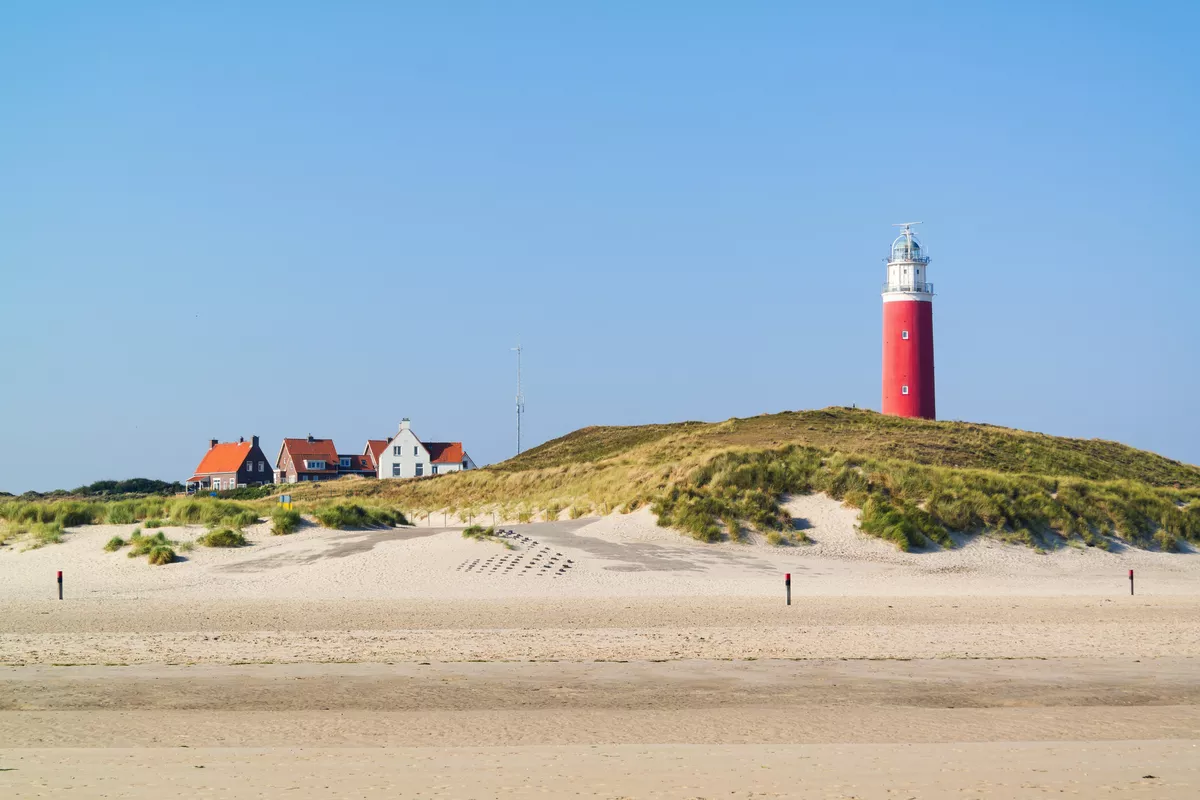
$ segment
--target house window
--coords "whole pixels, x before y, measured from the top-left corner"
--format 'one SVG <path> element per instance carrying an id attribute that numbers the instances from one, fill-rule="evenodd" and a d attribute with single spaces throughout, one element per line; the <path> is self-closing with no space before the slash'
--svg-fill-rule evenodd
<path id="1" fill-rule="evenodd" d="M 351 459 L 348 457 L 339 457 L 339 462 L 341 467 L 345 468 L 349 468 L 351 465 Z"/>
<path id="2" fill-rule="evenodd" d="M 264 461 L 259 461 L 258 464 L 258 471 L 261 472 L 265 472 L 266 470 Z"/>
<path id="3" fill-rule="evenodd" d="M 394 446 L 393 449 L 393 455 L 397 457 L 401 456 L 401 450 L 400 446 Z"/>
<path id="4" fill-rule="evenodd" d="M 311 470 L 322 470 L 326 469 L 326 462 L 323 460 L 305 460 L 305 468 Z"/>
<path id="5" fill-rule="evenodd" d="M 392 477 L 401 477 L 401 466 L 398 462 L 392 464 Z"/>
<path id="6" fill-rule="evenodd" d="M 467 468 L 468 470 L 468 464 L 467 460 L 464 459 L 462 463 L 462 469 L 466 470 Z"/>
<path id="7" fill-rule="evenodd" d="M 419 477 L 423 475 L 423 464 L 418 462 L 415 468 L 415 475 Z"/>
<path id="8" fill-rule="evenodd" d="M 902 334 L 902 339 L 904 340 L 908 340 L 909 338 L 909 331 L 903 329 Z"/>
<path id="9" fill-rule="evenodd" d="M 221 490 L 221 479 L 214 479 L 212 485 L 214 490 Z"/>
<path id="10" fill-rule="evenodd" d="M 413 455 L 416 456 L 418 455 L 418 447 L 416 446 L 414 446 L 413 451 Z"/>
<path id="11" fill-rule="evenodd" d="M 902 391 L 902 395 L 908 395 L 909 393 L 909 386 L 907 385 L 903 385 L 901 391 Z"/>
<path id="12" fill-rule="evenodd" d="M 437 475 L 438 473 L 438 465 L 434 464 L 436 465 L 432 465 L 431 470 L 431 474 L 433 475 Z"/>

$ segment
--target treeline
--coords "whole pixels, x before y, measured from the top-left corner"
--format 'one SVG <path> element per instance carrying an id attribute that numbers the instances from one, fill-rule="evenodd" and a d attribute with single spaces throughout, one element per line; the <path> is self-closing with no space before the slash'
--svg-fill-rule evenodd
<path id="1" fill-rule="evenodd" d="M 18 496 L 25 499 L 75 498 L 114 498 L 126 496 L 147 496 L 151 495 L 168 496 L 184 492 L 184 485 L 178 481 L 170 482 L 145 478 L 133 478 L 122 480 L 103 480 L 71 490 L 58 489 L 47 492 L 28 491 Z M 7 492 L 0 492 L 0 496 L 9 497 L 17 496 Z"/>

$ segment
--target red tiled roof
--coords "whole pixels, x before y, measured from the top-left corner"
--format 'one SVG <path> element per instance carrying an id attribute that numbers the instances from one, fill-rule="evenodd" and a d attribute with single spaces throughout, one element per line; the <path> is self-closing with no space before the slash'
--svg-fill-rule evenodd
<path id="1" fill-rule="evenodd" d="M 388 445 L 389 440 L 368 440 L 363 455 L 369 457 L 372 467 L 377 469 L 379 458 Z"/>
<path id="2" fill-rule="evenodd" d="M 424 446 L 430 454 L 431 463 L 462 463 L 464 456 L 461 442 L 422 442 Z"/>
<path id="3" fill-rule="evenodd" d="M 284 438 L 283 443 L 283 448 L 290 456 L 297 472 L 336 472 L 339 461 L 335 446 L 331 439 L 315 439 L 310 443 L 307 438 L 290 439 Z M 326 468 L 322 470 L 307 469 L 304 464 L 305 459 L 320 459 L 326 461 Z"/>
<path id="4" fill-rule="evenodd" d="M 349 469 L 353 470 L 374 472 L 377 467 L 372 463 L 371 458 L 367 455 L 339 455 L 339 458 L 349 458 L 351 462 L 350 466 L 342 469 Z"/>
<path id="5" fill-rule="evenodd" d="M 242 466 L 250 452 L 252 446 L 252 442 L 231 442 L 229 443 L 219 443 L 209 449 L 195 470 L 194 480 L 196 476 L 235 472 Z"/>

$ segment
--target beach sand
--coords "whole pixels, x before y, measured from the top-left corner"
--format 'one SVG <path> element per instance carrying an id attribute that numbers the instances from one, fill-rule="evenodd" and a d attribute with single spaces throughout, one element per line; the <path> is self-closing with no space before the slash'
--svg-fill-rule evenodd
<path id="1" fill-rule="evenodd" d="M 1200 556 L 1136 551 L 1057 550 L 1046 554 L 982 539 L 952 551 L 906 554 L 854 530 L 855 513 L 821 496 L 794 498 L 788 507 L 815 544 L 777 549 L 762 543 L 702 545 L 655 526 L 647 513 L 514 527 L 524 537 L 513 551 L 436 527 L 339 533 L 310 526 L 291 536 L 273 538 L 262 524 L 248 531 L 252 546 L 228 551 L 198 548 L 164 568 L 102 551 L 104 540 L 133 526 L 99 526 L 71 531 L 65 543 L 27 552 L 0 548 L 0 797 L 805 797 L 820 798 L 1195 797 L 1200 778 Z M 784 605 L 783 573 L 793 573 L 793 605 Z M 56 570 L 66 573 L 66 600 L 56 600 Z M 171 539 L 195 538 L 200 529 L 167 529 Z M 1126 573 L 1136 569 L 1138 595 L 1131 597 Z"/>

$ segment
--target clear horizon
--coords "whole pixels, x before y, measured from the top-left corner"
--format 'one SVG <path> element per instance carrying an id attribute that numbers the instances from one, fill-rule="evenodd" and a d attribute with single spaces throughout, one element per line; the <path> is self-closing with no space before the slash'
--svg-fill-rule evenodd
<path id="1" fill-rule="evenodd" d="M 525 345 L 526 448 L 586 425 L 709 420 L 838 405 L 879 409 L 882 264 L 899 222 L 914 220 L 932 261 L 938 416 L 1122 443 L 1200 464 L 1200 319 L 1192 307 L 1193 218 L 1200 196 L 1198 7 L 1181 3 L 1142 8 L 1050 8 L 1030 3 L 892 12 L 882 3 L 810 10 L 773 2 L 734 11 L 686 4 L 525 4 L 436 8 L 208 5 L 190 10 L 144 3 L 32 5 L 0 9 L 0 101 L 11 123 L 1 128 L 0 331 L 7 359 L 0 411 L 0 489 L 17 494 L 134 477 L 185 480 L 209 443 L 257 435 L 272 458 L 285 435 L 333 438 L 343 453 L 392 434 L 403 416 L 423 440 L 460 440 L 481 466 L 514 453 L 515 343 Z"/>

